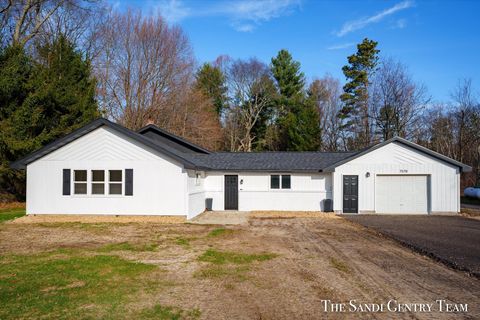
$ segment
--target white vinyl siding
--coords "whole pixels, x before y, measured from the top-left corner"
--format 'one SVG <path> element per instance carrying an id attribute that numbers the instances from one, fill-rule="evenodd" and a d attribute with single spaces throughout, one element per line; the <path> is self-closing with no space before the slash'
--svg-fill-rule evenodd
<path id="1" fill-rule="evenodd" d="M 282 189 L 280 184 L 280 189 L 271 189 L 271 178 L 272 174 L 256 172 L 257 173 L 245 172 L 230 172 L 227 174 L 238 174 L 239 180 L 239 211 L 261 210 L 298 211 L 322 211 L 325 199 L 331 199 L 332 193 L 331 174 L 309 173 L 290 173 L 291 189 Z M 213 198 L 213 210 L 224 210 L 224 178 L 225 172 L 207 172 L 204 182 L 205 198 Z"/>
<path id="2" fill-rule="evenodd" d="M 429 213 L 455 213 L 459 211 L 460 197 L 459 168 L 453 165 L 435 158 L 405 145 L 394 142 L 350 161 L 336 168 L 333 174 L 333 184 L 334 188 L 333 197 L 334 211 L 342 213 L 342 201 L 343 191 L 342 183 L 343 175 L 359 175 L 359 192 L 358 199 L 359 213 L 378 213 L 376 196 L 378 187 L 377 178 L 382 175 L 403 175 L 410 176 L 415 175 L 428 176 L 429 208 Z"/>
<path id="3" fill-rule="evenodd" d="M 424 175 L 379 175 L 376 179 L 376 213 L 399 214 L 428 214 L 428 177 Z"/>
<path id="4" fill-rule="evenodd" d="M 27 214 L 107 214 L 130 215 L 175 215 L 186 216 L 188 211 L 187 194 L 187 176 L 182 165 L 176 161 L 129 138 L 116 131 L 106 127 L 101 127 L 83 136 L 55 151 L 35 161 L 27 166 Z M 87 193 L 82 195 L 74 195 L 74 170 L 87 170 L 87 181 L 79 183 L 87 183 Z M 92 170 L 105 170 L 105 193 L 92 195 Z M 115 195 L 109 195 L 109 170 L 122 170 L 121 182 L 112 180 L 112 183 L 121 183 L 122 193 Z M 125 196 L 125 169 L 134 169 L 133 196 Z M 71 196 L 64 196 L 62 191 L 63 187 L 62 169 L 71 169 Z"/>

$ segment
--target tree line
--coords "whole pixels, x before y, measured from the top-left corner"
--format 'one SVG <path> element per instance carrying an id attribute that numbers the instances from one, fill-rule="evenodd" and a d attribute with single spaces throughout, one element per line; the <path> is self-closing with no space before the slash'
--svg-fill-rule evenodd
<path id="1" fill-rule="evenodd" d="M 396 136 L 401 136 L 472 166 L 475 172 L 462 178 L 464 185 L 480 184 L 480 100 L 470 80 L 460 80 L 457 87 L 452 88 L 450 103 L 433 102 L 425 86 L 416 82 L 403 62 L 382 55 L 377 42 L 366 38 L 358 44 L 356 52 L 347 57 L 346 65 L 342 69 L 346 81 L 342 87 L 340 80 L 328 75 L 308 81 L 301 69 L 301 64 L 286 50 L 282 49 L 266 63 L 255 58 L 237 59 L 221 55 L 214 61 L 198 65 L 188 37 L 180 27 L 168 24 L 160 15 L 145 16 L 134 10 L 119 12 L 107 7 L 102 1 L 80 0 L 0 0 L 0 199 L 23 199 L 25 192 L 25 173 L 13 171 L 9 167 L 10 163 L 102 115 L 135 131 L 150 122 L 210 149 L 240 152 L 263 151 L 336 151 L 357 150 Z"/>

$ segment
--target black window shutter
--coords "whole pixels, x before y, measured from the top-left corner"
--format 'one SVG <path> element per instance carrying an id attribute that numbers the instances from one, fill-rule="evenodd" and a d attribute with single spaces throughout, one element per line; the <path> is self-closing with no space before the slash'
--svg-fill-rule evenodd
<path id="1" fill-rule="evenodd" d="M 71 170 L 69 169 L 63 169 L 63 195 L 70 195 L 71 191 L 70 192 L 71 184 Z"/>
<path id="2" fill-rule="evenodd" d="M 128 196 L 132 196 L 133 194 L 133 169 L 125 169 L 125 195 Z"/>

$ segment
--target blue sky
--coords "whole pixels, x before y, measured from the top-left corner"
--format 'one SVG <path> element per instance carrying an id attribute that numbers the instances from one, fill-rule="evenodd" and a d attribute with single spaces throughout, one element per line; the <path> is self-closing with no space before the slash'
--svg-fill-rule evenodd
<path id="1" fill-rule="evenodd" d="M 476 58 L 480 58 L 480 1 L 420 1 L 416 0 L 380 1 L 258 0 L 217 1 L 165 0 L 111 0 L 112 5 L 121 11 L 129 7 L 141 9 L 145 14 L 161 13 L 169 22 L 180 25 L 189 37 L 198 62 L 213 61 L 217 56 L 225 54 L 235 58 L 256 57 L 267 63 L 282 48 L 288 49 L 296 60 L 301 61 L 302 69 L 309 81 L 328 73 L 345 82 L 340 68 L 346 63 L 346 57 L 356 51 L 355 44 L 366 37 L 378 41 L 381 55 L 396 58 L 406 64 L 415 81 L 425 84 L 434 101 L 448 101 L 453 89 L 460 78 L 471 78 L 475 89 L 480 93 L 480 63 Z"/>

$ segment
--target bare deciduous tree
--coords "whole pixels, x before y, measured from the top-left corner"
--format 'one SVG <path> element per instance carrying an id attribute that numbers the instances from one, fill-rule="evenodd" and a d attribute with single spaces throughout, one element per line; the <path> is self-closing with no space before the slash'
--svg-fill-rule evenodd
<path id="1" fill-rule="evenodd" d="M 252 144 L 255 138 L 253 133 L 253 129 L 260 117 L 262 112 L 271 102 L 273 98 L 274 86 L 268 66 L 253 58 L 247 61 L 238 60 L 232 63 L 228 71 L 228 81 L 233 99 L 228 111 L 227 112 L 227 124 L 230 146 L 231 151 L 244 151 L 248 152 L 252 151 Z"/>
<path id="2" fill-rule="evenodd" d="M 105 51 L 96 61 L 97 73 L 100 83 L 100 98 L 101 106 L 114 119 L 133 129 L 137 129 L 145 124 L 148 119 L 155 119 L 157 123 L 163 126 L 167 125 L 168 120 L 163 115 L 169 108 L 179 107 L 192 80 L 194 60 L 190 44 L 181 29 L 177 27 L 170 27 L 161 16 L 143 18 L 140 12 L 129 11 L 124 14 L 113 13 L 108 23 L 102 31 Z"/>
<path id="3" fill-rule="evenodd" d="M 386 59 L 381 62 L 379 67 L 372 82 L 370 98 L 371 116 L 374 120 L 376 128 L 376 133 L 381 134 L 381 139 L 386 140 L 395 136 L 399 136 L 408 138 L 412 128 L 419 120 L 429 101 L 426 92 L 426 88 L 422 85 L 416 84 L 411 78 L 403 64 L 392 59 Z"/>
<path id="4" fill-rule="evenodd" d="M 342 103 L 340 96 L 342 93 L 342 88 L 338 79 L 336 79 L 329 75 L 327 75 L 321 79 L 317 79 L 312 82 L 309 89 L 309 96 L 314 99 L 318 109 L 320 121 L 319 125 L 321 130 L 322 143 L 321 147 L 323 151 L 333 151 L 344 150 L 346 146 L 345 141 L 344 132 L 342 126 L 342 121 L 338 115 L 342 107 Z"/>
<path id="5" fill-rule="evenodd" d="M 462 162 L 471 165 L 473 169 L 472 173 L 467 173 L 462 176 L 462 182 L 463 186 L 480 185 L 480 103 L 477 96 L 473 92 L 471 80 L 467 79 L 459 81 L 451 96 L 453 101 L 452 105 L 441 105 L 427 111 L 423 123 L 428 129 L 425 145 L 430 148 L 438 152 Z"/>
<path id="6" fill-rule="evenodd" d="M 32 39 L 38 35 L 44 33 L 46 24 L 51 22 L 53 16 L 61 10 L 66 10 L 79 12 L 88 8 L 94 1 L 80 0 L 1 0 L 0 5 L 1 21 L 0 19 L 1 34 L 3 45 L 10 43 L 24 46 Z"/>
<path id="7" fill-rule="evenodd" d="M 127 11 L 126 13 L 113 12 L 101 32 L 103 45 L 102 53 L 94 60 L 95 71 L 98 81 L 98 98 L 100 106 L 109 117 L 131 129 L 137 130 L 151 120 L 157 125 L 176 134 L 191 138 L 205 146 L 218 148 L 221 137 L 221 128 L 213 107 L 207 98 L 194 89 L 194 58 L 188 39 L 180 28 L 169 26 L 161 16 L 143 17 L 140 12 Z"/>
<path id="8" fill-rule="evenodd" d="M 103 51 L 101 32 L 103 28 L 108 22 L 108 17 L 109 9 L 103 2 L 95 0 L 89 0 L 88 5 L 82 6 L 76 5 L 73 3 L 67 3 L 54 12 L 50 18 L 45 22 L 42 28 L 42 32 L 38 36 L 38 42 L 43 43 L 52 43 L 60 36 L 65 37 L 84 53 L 85 57 L 91 60 L 97 57 Z"/>

